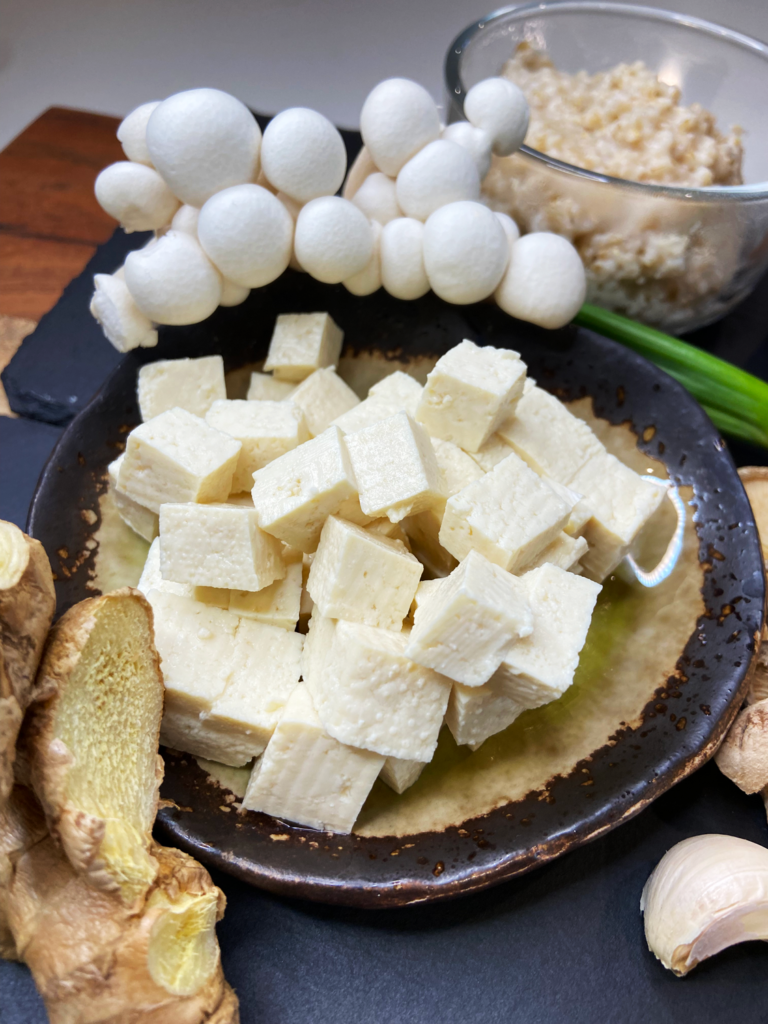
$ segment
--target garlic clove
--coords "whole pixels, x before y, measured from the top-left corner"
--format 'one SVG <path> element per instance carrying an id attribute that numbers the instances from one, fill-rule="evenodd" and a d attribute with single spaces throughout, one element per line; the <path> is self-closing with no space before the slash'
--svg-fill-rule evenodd
<path id="1" fill-rule="evenodd" d="M 161 101 L 152 101 L 141 105 L 128 114 L 119 125 L 116 134 L 128 159 L 141 164 L 152 166 L 152 161 L 146 143 L 146 127 L 150 116 L 159 105 Z"/>
<path id="2" fill-rule="evenodd" d="M 180 204 L 156 170 L 143 164 L 123 160 L 107 167 L 97 176 L 94 189 L 97 200 L 104 210 L 117 220 L 128 234 L 135 231 L 157 230 L 166 227 Z"/>
<path id="3" fill-rule="evenodd" d="M 413 218 L 401 217 L 391 221 L 383 227 L 380 244 L 382 283 L 387 292 L 394 297 L 403 300 L 414 300 L 424 295 L 431 289 L 424 264 L 424 223 Z"/>
<path id="4" fill-rule="evenodd" d="M 378 169 L 393 178 L 409 160 L 429 143 L 440 137 L 440 122 L 438 109 L 429 93 L 420 85 L 410 80 L 399 78 L 392 78 L 379 83 L 366 98 L 360 116 L 360 129 L 364 143 Z"/>
<path id="5" fill-rule="evenodd" d="M 90 303 L 90 311 L 99 324 L 110 343 L 120 352 L 127 352 L 138 347 L 155 347 L 158 341 L 158 333 L 150 319 L 138 308 L 125 283 L 123 267 L 113 275 L 99 274 L 94 275 L 95 290 Z"/>
<path id="6" fill-rule="evenodd" d="M 281 112 L 272 119 L 265 130 L 261 147 L 261 164 L 264 175 L 276 189 L 302 204 L 312 199 L 336 193 L 345 178 L 347 158 L 343 140 L 337 128 L 321 114 L 308 108 L 291 108 Z"/>
<path id="7" fill-rule="evenodd" d="M 374 220 L 370 222 L 374 238 L 373 253 L 367 265 L 359 272 L 343 282 L 349 292 L 358 296 L 366 296 L 372 294 L 382 286 L 380 242 L 382 231 L 381 223 Z"/>
<path id="8" fill-rule="evenodd" d="M 476 164 L 481 181 L 487 176 L 491 163 L 491 136 L 481 128 L 476 128 L 467 121 L 459 121 L 445 127 L 442 132 L 442 139 L 453 142 L 465 149 L 472 157 Z"/>
<path id="9" fill-rule="evenodd" d="M 186 233 L 172 230 L 145 248 L 129 253 L 124 264 L 125 282 L 136 304 L 145 315 L 158 324 L 183 325 L 200 322 L 212 314 L 220 302 L 222 289 L 221 276 L 196 240 Z"/>
<path id="10" fill-rule="evenodd" d="M 583 304 L 586 294 L 586 277 L 584 267 L 577 251 L 564 237 L 547 232 L 535 232 L 522 237 L 512 245 L 507 269 L 495 293 L 496 302 L 507 314 L 549 329 L 561 328 L 572 319 Z"/>
<path id="11" fill-rule="evenodd" d="M 719 769 L 743 791 L 749 794 L 756 793 L 768 785 L 768 699 L 764 699 L 747 707 L 740 712 L 730 729 L 715 756 L 715 760 Z"/>
<path id="12" fill-rule="evenodd" d="M 529 108 L 523 92 L 513 83 L 506 78 L 494 77 L 482 81 L 471 87 L 466 96 L 464 103 L 465 116 L 472 125 L 487 132 L 491 139 L 492 152 L 500 156 L 507 156 L 518 150 L 523 143 L 529 125 Z"/>
<path id="13" fill-rule="evenodd" d="M 354 276 L 365 268 L 373 255 L 374 235 L 370 222 L 352 202 L 335 196 L 315 198 L 301 208 L 296 224 L 294 242 L 295 253 L 301 267 L 321 282 L 332 284 L 340 283 Z"/>
<path id="14" fill-rule="evenodd" d="M 480 196 L 480 179 L 474 159 L 466 150 L 454 142 L 439 140 L 430 143 L 405 164 L 397 176 L 396 193 L 398 204 L 407 216 L 424 221 L 436 210 L 450 203 L 462 200 L 478 200 Z"/>
<path id="15" fill-rule="evenodd" d="M 463 201 L 449 204 L 435 211 L 427 220 L 424 231 L 424 263 L 428 279 L 433 291 L 446 301 L 456 304 L 466 304 L 480 301 L 493 293 L 505 272 L 510 250 L 503 227 L 492 211 L 481 203 Z"/>
<path id="16" fill-rule="evenodd" d="M 768 850 L 752 842 L 729 836 L 710 834 L 690 838 L 679 843 L 667 852 L 648 879 L 642 893 L 640 908 L 644 915 L 645 933 L 649 948 L 664 966 L 681 977 L 703 960 L 737 943 L 754 940 L 768 940 Z"/>
<path id="17" fill-rule="evenodd" d="M 356 191 L 351 201 L 372 221 L 376 221 L 382 226 L 403 215 L 397 201 L 395 180 L 380 172 L 375 172 L 367 177 Z"/>

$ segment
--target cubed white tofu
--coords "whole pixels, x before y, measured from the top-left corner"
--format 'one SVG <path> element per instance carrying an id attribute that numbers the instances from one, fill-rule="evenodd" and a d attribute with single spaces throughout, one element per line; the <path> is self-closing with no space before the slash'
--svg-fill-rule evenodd
<path id="1" fill-rule="evenodd" d="M 294 382 L 302 381 L 319 368 L 336 365 L 340 355 L 344 334 L 326 311 L 315 313 L 284 314 L 277 317 L 264 367 L 264 371 L 272 371 L 277 379 Z"/>
<path id="2" fill-rule="evenodd" d="M 479 347 L 469 340 L 464 340 L 440 358 L 428 377 L 415 417 L 432 435 L 455 443 L 466 451 L 476 452 L 513 412 L 522 394 L 527 368 L 515 351 L 490 347 Z"/>
<path id="3" fill-rule="evenodd" d="M 521 460 L 513 453 L 485 475 L 448 499 L 439 537 L 442 546 L 461 561 L 474 548 L 491 561 L 511 572 L 531 561 L 561 532 L 570 514 L 571 506 Z"/>
<path id="4" fill-rule="evenodd" d="M 645 479 L 606 451 L 591 458 L 579 471 L 573 479 L 573 487 L 583 494 L 593 514 L 584 528 L 584 536 L 589 544 L 589 550 L 580 561 L 587 575 L 599 582 L 612 572 L 625 556 L 640 531 L 660 505 L 666 493 L 663 485 Z"/>
<path id="5" fill-rule="evenodd" d="M 132 499 L 118 488 L 119 470 L 126 455 L 122 454 L 108 466 L 108 473 L 110 484 L 110 491 L 116 508 L 122 520 L 135 532 L 144 539 L 151 542 L 157 537 L 158 529 L 158 517 L 157 513 L 145 507 Z"/>
<path id="6" fill-rule="evenodd" d="M 231 591 L 227 588 L 223 588 L 195 585 L 192 590 L 192 596 L 194 600 L 207 604 L 211 606 L 229 610 Z"/>
<path id="7" fill-rule="evenodd" d="M 418 780 L 425 766 L 424 762 L 394 758 L 387 758 L 381 771 L 379 777 L 382 781 L 397 793 L 402 794 Z"/>
<path id="8" fill-rule="evenodd" d="M 467 686 L 479 686 L 488 681 L 516 641 L 532 633 L 533 617 L 520 581 L 475 551 L 470 551 L 464 560 L 416 610 L 413 626 L 405 652 L 407 657 L 450 678 Z"/>
<path id="9" fill-rule="evenodd" d="M 287 563 L 285 577 L 257 592 L 233 590 L 229 593 L 229 610 L 241 616 L 289 630 L 294 630 L 299 619 L 302 584 L 302 562 Z"/>
<path id="10" fill-rule="evenodd" d="M 537 473 L 569 486 L 577 473 L 592 456 L 606 450 L 587 424 L 572 414 L 562 402 L 537 386 L 528 389 L 518 403 L 514 415 L 498 428 L 498 435 Z"/>
<path id="11" fill-rule="evenodd" d="M 572 570 L 588 550 L 589 546 L 584 537 L 575 538 L 562 531 L 523 571 L 527 571 L 547 563 L 552 564 L 564 570 Z"/>
<path id="12" fill-rule="evenodd" d="M 483 443 L 477 451 L 473 453 L 473 457 L 477 463 L 485 472 L 489 471 L 502 461 L 512 452 L 512 448 L 500 437 L 498 433 L 494 433 Z"/>
<path id="13" fill-rule="evenodd" d="M 142 420 L 147 421 L 172 408 L 178 407 L 202 418 L 215 400 L 226 399 L 226 392 L 223 359 L 219 354 L 198 358 L 185 358 L 155 361 L 140 368 L 138 376 L 138 399 Z"/>
<path id="14" fill-rule="evenodd" d="M 423 388 L 413 377 L 401 371 L 396 371 L 375 384 L 370 388 L 366 399 L 353 408 L 336 418 L 333 422 L 346 434 L 350 434 L 388 418 L 403 410 L 413 418 L 421 396 Z"/>
<path id="15" fill-rule="evenodd" d="M 270 374 L 254 371 L 251 375 L 249 386 L 246 397 L 247 400 L 272 401 L 279 401 L 289 398 L 298 386 L 293 383 L 276 379 Z"/>
<path id="16" fill-rule="evenodd" d="M 433 448 L 426 432 L 405 412 L 400 412 L 389 418 L 345 437 L 345 441 L 357 482 L 362 510 L 368 516 L 386 516 L 394 522 L 433 506 L 441 507 L 445 500 L 445 488 Z"/>
<path id="17" fill-rule="evenodd" d="M 428 762 L 432 758 L 450 693 L 450 681 L 431 670 L 415 663 L 404 654 L 409 639 L 406 634 L 346 621 L 323 619 L 323 629 L 333 633 L 333 639 L 317 646 L 304 664 L 305 679 L 322 722 L 327 731 L 341 742 L 389 756 Z"/>
<path id="18" fill-rule="evenodd" d="M 229 494 L 241 447 L 240 443 L 228 435 L 211 427 L 202 419 L 180 408 L 173 408 L 136 427 L 128 436 L 124 460 L 119 470 L 118 488 L 134 500 L 158 514 L 161 504 L 168 502 L 209 502 L 224 501 Z"/>
<path id="19" fill-rule="evenodd" d="M 159 537 L 153 540 L 150 546 L 140 579 L 136 586 L 146 598 L 153 589 L 172 593 L 180 596 L 193 597 L 195 588 L 191 585 L 178 583 L 163 579 L 161 571 L 160 558 L 160 542 Z"/>
<path id="20" fill-rule="evenodd" d="M 587 523 L 592 516 L 592 512 L 583 495 L 547 476 L 547 481 L 552 488 L 559 495 L 568 503 L 573 505 L 568 521 L 564 528 L 564 532 L 570 536 L 575 537 L 581 536 Z"/>
<path id="21" fill-rule="evenodd" d="M 375 536 L 364 529 L 330 515 L 325 523 L 309 574 L 307 589 L 320 614 L 326 617 L 344 619 L 386 629 L 400 631 L 416 591 L 423 569 L 419 561 L 398 542 Z"/>
<path id="22" fill-rule="evenodd" d="M 308 429 L 312 436 L 317 436 L 327 429 L 335 419 L 360 404 L 360 400 L 353 390 L 341 379 L 332 367 L 317 369 L 300 384 L 291 395 L 291 402 L 303 412 Z"/>
<path id="23" fill-rule="evenodd" d="M 560 697 L 572 683 L 589 628 L 597 596 L 602 588 L 599 584 L 546 563 L 520 578 L 533 613 L 534 632 L 513 646 L 492 679 L 493 684 L 508 697 L 526 708 L 535 708 Z"/>
<path id="24" fill-rule="evenodd" d="M 250 491 L 253 486 L 253 473 L 309 439 L 310 435 L 302 410 L 289 401 L 226 400 L 214 402 L 206 416 L 206 422 L 212 427 L 233 437 L 242 444 L 231 488 L 234 493 Z"/>
<path id="25" fill-rule="evenodd" d="M 442 579 L 433 579 L 429 580 L 421 580 L 418 586 L 411 607 L 411 614 L 414 614 L 419 607 L 424 605 L 437 591 L 437 589 L 443 581 Z"/>
<path id="26" fill-rule="evenodd" d="M 468 745 L 473 751 L 478 749 L 486 739 L 502 731 L 514 722 L 524 709 L 522 705 L 505 695 L 500 687 L 492 680 L 479 687 L 468 687 L 456 682 L 452 689 L 445 720 L 455 740 L 458 745 Z"/>
<path id="27" fill-rule="evenodd" d="M 402 543 L 410 552 L 410 547 L 409 540 L 400 523 L 393 523 L 389 520 L 385 518 L 374 519 L 367 525 L 364 528 L 368 533 L 391 540 L 396 540 Z"/>
<path id="28" fill-rule="evenodd" d="M 454 443 L 438 438 L 431 437 L 430 439 L 445 485 L 446 498 L 451 496 L 473 481 L 481 478 L 485 471 L 475 456 L 471 456 Z M 504 455 L 510 454 L 508 449 Z"/>
<path id="29" fill-rule="evenodd" d="M 155 640 L 160 656 L 166 691 L 161 740 L 165 745 L 229 765 L 243 765 L 262 752 L 293 689 L 299 681 L 303 637 L 298 634 L 244 619 L 229 612 L 177 595 L 152 589 L 148 596 L 154 612 Z"/>
<path id="30" fill-rule="evenodd" d="M 160 506 L 160 547 L 162 575 L 164 579 L 206 587 L 259 591 L 285 576 L 285 567 L 281 554 L 282 548 L 278 540 L 260 529 L 255 509 L 229 505 L 204 505 L 192 503 L 168 504 Z"/>
<path id="31" fill-rule="evenodd" d="M 252 496 L 260 528 L 304 552 L 315 552 L 323 525 L 328 516 L 338 514 L 348 520 L 358 522 L 357 514 L 364 525 L 369 520 L 360 513 L 357 485 L 351 460 L 341 433 L 336 427 L 330 427 L 327 431 L 267 465 L 255 474 Z"/>
<path id="32" fill-rule="evenodd" d="M 324 729 L 305 686 L 300 684 L 292 693 L 266 751 L 254 767 L 242 805 L 246 809 L 265 813 L 309 827 L 344 834 L 351 832 L 355 821 L 384 763 L 381 755 L 347 746 L 330 737 Z"/>

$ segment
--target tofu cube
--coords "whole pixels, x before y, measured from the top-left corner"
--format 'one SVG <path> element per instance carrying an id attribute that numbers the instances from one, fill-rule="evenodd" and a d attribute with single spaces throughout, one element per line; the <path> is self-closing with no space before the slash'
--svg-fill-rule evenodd
<path id="1" fill-rule="evenodd" d="M 235 493 L 250 491 L 253 486 L 253 473 L 309 439 L 310 435 L 302 411 L 290 401 L 227 400 L 214 402 L 206 417 L 206 421 L 210 426 L 231 436 L 242 444 L 231 490 Z"/>
<path id="2" fill-rule="evenodd" d="M 569 517 L 571 506 L 521 460 L 513 453 L 485 475 L 448 499 L 439 536 L 441 545 L 460 561 L 472 550 L 478 550 L 490 561 L 512 573 L 531 561 L 561 532 Z"/>
<path id="3" fill-rule="evenodd" d="M 161 741 L 168 746 L 232 766 L 244 765 L 264 750 L 288 698 L 299 681 L 303 637 L 298 634 L 244 619 L 229 612 L 178 595 L 152 590 L 148 596 L 154 613 L 156 645 L 160 655 L 166 691 Z"/>
<path id="4" fill-rule="evenodd" d="M 489 561 L 477 551 L 470 551 L 464 560 L 417 609 L 405 654 L 414 661 L 467 686 L 479 686 L 488 681 L 516 641 L 532 633 L 533 617 L 520 581 Z"/>
<path id="5" fill-rule="evenodd" d="M 304 552 L 315 552 L 323 525 L 328 516 L 338 514 L 347 519 L 364 524 L 369 521 L 360 511 L 356 479 L 351 460 L 340 431 L 332 426 L 327 431 L 277 459 L 255 473 L 252 496 L 261 529 Z"/>
<path id="6" fill-rule="evenodd" d="M 423 388 L 413 377 L 401 371 L 395 371 L 371 387 L 365 400 L 347 412 L 337 417 L 333 422 L 346 434 L 350 434 L 388 418 L 401 411 L 405 411 L 413 418 L 421 396 Z"/>
<path id="7" fill-rule="evenodd" d="M 379 775 L 381 780 L 398 794 L 402 794 L 418 780 L 426 764 L 421 762 L 396 758 L 387 758 Z"/>
<path id="8" fill-rule="evenodd" d="M 520 578 L 533 614 L 533 632 L 513 646 L 491 681 L 505 695 L 525 708 L 535 708 L 559 698 L 571 685 L 587 635 L 598 594 L 602 588 L 599 584 L 546 563 Z"/>
<path id="9" fill-rule="evenodd" d="M 569 486 L 577 473 L 591 457 L 606 450 L 587 424 L 572 414 L 562 402 L 537 386 L 528 389 L 517 405 L 514 416 L 498 428 L 498 435 L 538 474 Z"/>
<path id="10" fill-rule="evenodd" d="M 219 355 L 156 361 L 140 368 L 138 376 L 138 402 L 143 422 L 147 421 L 174 407 L 179 407 L 199 417 L 203 418 L 214 401 L 226 398 L 226 393 L 223 358 Z"/>
<path id="11" fill-rule="evenodd" d="M 241 447 L 235 439 L 211 427 L 202 419 L 180 408 L 173 408 L 136 427 L 128 437 L 124 460 L 119 470 L 118 487 L 133 500 L 159 514 L 160 504 L 170 502 L 209 502 L 224 501 L 229 494 Z"/>
<path id="12" fill-rule="evenodd" d="M 473 751 L 478 749 L 485 740 L 509 727 L 525 709 L 522 705 L 504 694 L 501 688 L 493 680 L 479 687 L 468 687 L 458 683 L 453 685 L 445 720 L 457 745 L 468 745 Z"/>
<path id="13" fill-rule="evenodd" d="M 289 630 L 294 630 L 299 620 L 302 585 L 302 562 L 287 563 L 285 577 L 257 592 L 238 590 L 229 591 L 229 610 L 241 616 Z"/>
<path id="14" fill-rule="evenodd" d="M 547 563 L 554 565 L 564 570 L 573 571 L 590 547 L 584 537 L 575 538 L 562 531 L 523 571 L 527 571 Z"/>
<path id="15" fill-rule="evenodd" d="M 327 429 L 337 418 L 360 404 L 360 400 L 353 390 L 341 379 L 332 367 L 317 369 L 296 388 L 291 396 L 291 402 L 303 412 L 308 429 L 312 436 L 317 436 Z"/>
<path id="16" fill-rule="evenodd" d="M 194 600 L 207 604 L 211 606 L 229 610 L 231 591 L 227 588 L 222 588 L 206 586 L 194 586 L 192 589 L 192 596 Z"/>
<path id="17" fill-rule="evenodd" d="M 272 371 L 278 380 L 301 382 L 317 369 L 336 365 L 340 356 L 344 334 L 327 312 L 287 314 L 278 315 L 264 366 L 264 371 Z"/>
<path id="18" fill-rule="evenodd" d="M 432 759 L 450 693 L 451 682 L 432 670 L 416 664 L 405 655 L 408 635 L 348 621 L 322 619 L 323 634 L 316 634 L 317 642 L 304 666 L 305 678 L 324 728 L 338 741 L 387 756 L 427 762 Z"/>
<path id="19" fill-rule="evenodd" d="M 554 491 L 570 504 L 574 503 L 567 523 L 564 529 L 565 533 L 573 537 L 580 537 L 592 515 L 592 511 L 585 499 L 581 494 L 547 476 L 547 481 Z"/>
<path id="20" fill-rule="evenodd" d="M 189 584 L 176 583 L 169 580 L 163 580 L 160 561 L 160 541 L 158 536 L 151 543 L 140 579 L 135 587 L 147 598 L 151 590 L 158 590 L 186 597 L 193 597 L 195 588 Z"/>
<path id="21" fill-rule="evenodd" d="M 640 531 L 660 505 L 666 493 L 663 486 L 640 476 L 611 454 L 602 452 L 590 459 L 573 478 L 573 487 L 582 494 L 593 514 L 584 528 L 584 536 L 589 544 L 589 550 L 581 559 L 586 574 L 599 582 L 612 572 L 627 553 Z"/>
<path id="22" fill-rule="evenodd" d="M 355 525 L 330 515 L 322 530 L 320 541 L 309 572 L 307 589 L 320 614 L 325 617 L 340 618 L 386 629 L 400 631 L 415 594 L 423 569 L 419 561 L 398 542 L 378 537 Z"/>
<path id="23" fill-rule="evenodd" d="M 364 527 L 365 531 L 375 536 L 391 540 L 396 540 L 403 544 L 406 549 L 410 551 L 409 539 L 400 523 L 393 523 L 389 520 L 385 518 L 373 519 L 369 524 Z"/>
<path id="24" fill-rule="evenodd" d="M 258 591 L 286 575 L 279 541 L 259 528 L 255 509 L 229 505 L 169 504 L 160 507 L 160 542 L 161 568 L 164 579 L 205 587 Z"/>
<path id="25" fill-rule="evenodd" d="M 242 805 L 246 809 L 262 812 L 312 828 L 343 834 L 349 833 L 384 763 L 383 756 L 347 746 L 330 737 L 323 727 L 305 686 L 300 684 L 292 693 L 266 751 L 254 767 Z"/>
<path id="26" fill-rule="evenodd" d="M 116 508 L 122 520 L 135 532 L 144 539 L 151 542 L 157 537 L 159 525 L 157 513 L 149 509 L 135 501 L 119 489 L 118 484 L 119 474 L 125 455 L 121 454 L 118 458 L 108 465 L 108 473 L 110 485 L 110 492 Z"/>
<path id="27" fill-rule="evenodd" d="M 415 417 L 432 435 L 455 443 L 468 452 L 476 452 L 513 412 L 522 394 L 527 368 L 515 351 L 490 347 L 479 347 L 469 340 L 464 340 L 440 358 L 428 377 Z"/>
<path id="28" fill-rule="evenodd" d="M 493 433 L 488 439 L 472 456 L 483 471 L 487 472 L 494 468 L 497 464 L 505 459 L 513 450 L 497 433 Z"/>
<path id="29" fill-rule="evenodd" d="M 419 584 L 411 606 L 411 614 L 414 615 L 417 609 L 423 606 L 437 590 L 443 581 L 442 579 L 433 579 L 431 580 L 422 580 Z"/>
<path id="30" fill-rule="evenodd" d="M 446 497 L 450 497 L 475 480 L 480 479 L 486 470 L 478 461 L 476 457 L 470 455 L 451 442 L 432 437 L 430 439 L 445 486 Z M 505 453 L 505 457 L 511 452 L 507 449 Z"/>
<path id="31" fill-rule="evenodd" d="M 445 489 L 434 451 L 427 434 L 406 412 L 402 411 L 387 419 L 347 436 L 345 440 L 358 486 L 362 511 L 371 517 L 386 516 L 394 523 L 408 516 L 434 506 L 441 507 L 445 500 Z"/>
<path id="32" fill-rule="evenodd" d="M 251 375 L 249 386 L 246 397 L 247 400 L 252 401 L 256 400 L 281 401 L 291 396 L 297 385 L 287 381 L 278 380 L 270 374 L 254 371 Z"/>

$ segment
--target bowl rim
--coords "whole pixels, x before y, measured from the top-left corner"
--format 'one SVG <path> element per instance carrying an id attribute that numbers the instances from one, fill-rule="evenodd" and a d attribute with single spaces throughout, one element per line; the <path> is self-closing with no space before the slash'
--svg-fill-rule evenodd
<path id="1" fill-rule="evenodd" d="M 450 109 L 446 112 L 449 120 L 451 113 L 457 110 L 463 115 L 464 87 L 460 73 L 460 59 L 466 48 L 478 35 L 492 24 L 511 15 L 523 18 L 535 12 L 539 14 L 554 11 L 564 11 L 613 14 L 675 24 L 719 38 L 753 52 L 768 62 L 768 45 L 748 35 L 704 19 L 663 9 L 606 0 L 536 0 L 527 3 L 502 7 L 475 21 L 461 31 L 449 46 L 444 61 L 444 85 L 450 101 Z M 562 161 L 524 144 L 517 151 L 528 158 L 571 176 L 634 190 L 646 196 L 665 197 L 685 202 L 747 202 L 764 201 L 768 196 L 768 181 L 732 186 L 691 187 L 637 182 L 596 172 Z"/>

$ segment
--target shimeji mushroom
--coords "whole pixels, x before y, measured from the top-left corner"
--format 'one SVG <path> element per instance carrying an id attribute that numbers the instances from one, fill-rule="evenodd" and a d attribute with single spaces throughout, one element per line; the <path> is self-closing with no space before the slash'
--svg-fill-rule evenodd
<path id="1" fill-rule="evenodd" d="M 279 192 L 275 195 L 285 207 L 292 219 L 295 232 L 295 224 L 301 209 L 301 204 L 297 202 L 283 192 Z M 291 252 L 291 257 L 288 265 L 291 269 L 303 272 L 303 268 L 296 257 L 293 245 L 292 243 Z"/>
<path id="2" fill-rule="evenodd" d="M 369 219 L 377 221 L 380 225 L 384 226 L 394 219 L 403 216 L 397 201 L 395 180 L 380 172 L 375 172 L 366 178 L 355 193 L 351 200 Z"/>
<path id="3" fill-rule="evenodd" d="M 189 234 L 193 237 L 197 239 L 197 228 L 200 211 L 198 208 L 184 204 L 175 213 L 170 225 L 171 229 Z"/>
<path id="4" fill-rule="evenodd" d="M 586 294 L 586 278 L 583 264 L 576 249 L 563 237 L 547 232 L 526 234 L 512 245 L 507 270 L 495 294 L 497 304 L 508 314 L 549 329 L 554 329 L 563 326 L 573 318 L 583 304 Z"/>
<path id="5" fill-rule="evenodd" d="M 222 279 L 222 287 L 220 305 L 224 307 L 233 307 L 242 304 L 250 293 L 251 289 L 246 286 L 240 285 L 226 278 Z"/>
<path id="6" fill-rule="evenodd" d="M 150 116 L 159 105 L 160 101 L 152 101 L 141 105 L 128 114 L 119 125 L 116 134 L 128 159 L 135 162 L 151 166 L 152 162 L 146 143 L 146 127 Z"/>
<path id="7" fill-rule="evenodd" d="M 125 283 L 136 304 L 145 315 L 158 324 L 185 325 L 199 322 L 212 314 L 220 302 L 222 289 L 221 276 L 196 240 L 185 232 L 170 231 L 146 248 L 129 253 L 125 262 Z"/>
<path id="8" fill-rule="evenodd" d="M 370 222 L 373 232 L 373 253 L 368 263 L 361 271 L 344 281 L 345 288 L 353 294 L 359 296 L 364 296 L 374 293 L 382 286 L 380 245 L 382 230 L 381 224 L 375 220 Z"/>
<path id="9" fill-rule="evenodd" d="M 410 158 L 430 142 L 440 137 L 440 120 L 437 107 L 429 93 L 420 85 L 410 80 L 399 78 L 392 78 L 379 83 L 366 98 L 360 115 L 360 129 L 364 143 L 377 167 L 387 175 L 394 177 Z"/>
<path id="10" fill-rule="evenodd" d="M 260 186 L 253 184 L 243 184 L 225 189 L 210 198 L 201 209 L 198 221 L 198 237 L 202 248 L 224 277 L 235 283 L 248 288 L 261 287 L 273 281 L 283 273 L 290 261 L 294 227 L 292 219 L 286 208 L 275 195 Z"/>
<path id="11" fill-rule="evenodd" d="M 507 238 L 508 243 L 510 247 L 520 238 L 520 231 L 518 226 L 514 220 L 508 215 L 498 211 L 494 214 L 501 224 Z"/>
<path id="12" fill-rule="evenodd" d="M 480 301 L 493 293 L 504 274 L 509 257 L 509 247 L 503 227 L 492 211 L 479 202 L 461 201 L 446 205 L 435 211 L 426 222 L 424 232 L 424 262 L 430 285 L 438 296 L 451 303 L 464 304 Z"/>
<path id="13" fill-rule="evenodd" d="M 343 140 L 337 128 L 321 114 L 308 108 L 291 108 L 280 113 L 271 120 L 264 132 L 261 149 L 261 164 L 263 173 L 274 188 L 302 204 L 312 199 L 336 193 L 344 180 L 346 169 L 346 151 Z"/>
<path id="14" fill-rule="evenodd" d="M 161 102 L 150 116 L 146 131 L 146 144 L 152 163 L 174 193 L 185 203 L 199 207 L 215 193 L 230 186 L 254 181 L 258 173 L 261 132 L 253 116 L 246 106 L 234 97 L 217 89 L 201 88 L 178 93 Z"/>
<path id="15" fill-rule="evenodd" d="M 156 230 L 166 226 L 179 206 L 179 201 L 156 170 L 143 164 L 129 161 L 122 161 L 110 165 L 100 172 L 95 183 L 95 195 L 102 208 L 119 222 L 126 232 Z"/>
<path id="16" fill-rule="evenodd" d="M 296 223 L 294 245 L 296 257 L 303 268 L 319 281 L 331 284 L 341 283 L 357 274 L 367 266 L 373 254 L 374 244 L 374 235 L 370 220 L 351 202 L 340 197 L 328 196 L 312 200 L 301 209 Z"/>
<path id="17" fill-rule="evenodd" d="M 493 153 L 500 156 L 507 156 L 519 149 L 523 142 L 528 128 L 529 118 L 529 108 L 523 92 L 512 82 L 503 78 L 497 77 L 484 80 L 471 87 L 464 100 L 464 112 L 467 119 L 472 125 L 487 132 L 490 137 Z"/>
<path id="18" fill-rule="evenodd" d="M 138 347 L 155 347 L 158 341 L 158 334 L 151 320 L 139 309 L 124 280 L 124 271 L 122 267 L 115 275 L 97 274 L 94 277 L 95 290 L 90 303 L 90 311 L 99 324 L 110 343 L 120 352 L 127 352 Z"/>
<path id="19" fill-rule="evenodd" d="M 422 222 L 412 218 L 402 217 L 389 222 L 383 229 L 380 243 L 382 283 L 387 292 L 394 297 L 403 300 L 414 300 L 426 294 L 431 289 L 424 263 L 424 226 Z"/>
<path id="20" fill-rule="evenodd" d="M 399 206 L 406 215 L 424 221 L 436 210 L 449 203 L 461 200 L 478 200 L 480 195 L 480 178 L 475 161 L 467 150 L 453 142 L 442 140 L 437 140 L 430 143 L 405 164 L 397 176 L 396 193 Z"/>
<path id="21" fill-rule="evenodd" d="M 466 121 L 460 121 L 449 125 L 443 129 L 441 137 L 445 140 L 453 142 L 467 150 L 473 158 L 476 164 L 481 181 L 485 178 L 490 168 L 491 160 L 491 136 L 481 128 L 477 128 Z"/>

